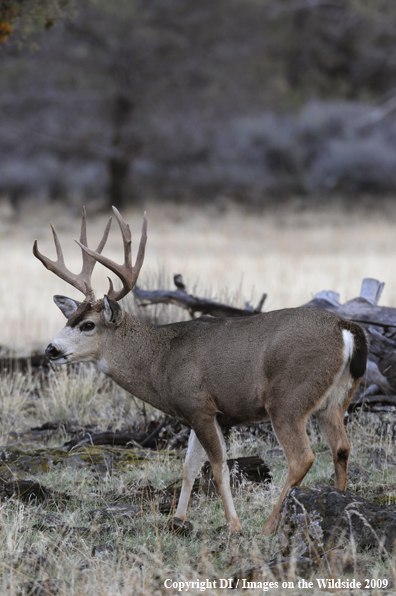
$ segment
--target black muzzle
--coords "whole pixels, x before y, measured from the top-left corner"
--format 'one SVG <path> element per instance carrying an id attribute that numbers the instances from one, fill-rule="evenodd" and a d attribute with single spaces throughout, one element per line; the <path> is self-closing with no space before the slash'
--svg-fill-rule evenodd
<path id="1" fill-rule="evenodd" d="M 55 360 L 62 356 L 62 352 L 57 349 L 53 344 L 49 344 L 46 349 L 45 352 L 46 357 L 50 360 Z"/>

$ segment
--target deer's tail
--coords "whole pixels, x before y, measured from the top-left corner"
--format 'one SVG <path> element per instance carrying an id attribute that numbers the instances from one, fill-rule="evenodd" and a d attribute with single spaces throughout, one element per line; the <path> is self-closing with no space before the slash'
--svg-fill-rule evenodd
<path id="1" fill-rule="evenodd" d="M 349 365 L 350 374 L 354 380 L 361 378 L 364 374 L 366 370 L 367 361 L 369 350 L 369 342 L 366 333 L 360 324 L 346 320 L 343 323 L 343 328 L 351 333 L 354 339 L 354 343 Z"/>

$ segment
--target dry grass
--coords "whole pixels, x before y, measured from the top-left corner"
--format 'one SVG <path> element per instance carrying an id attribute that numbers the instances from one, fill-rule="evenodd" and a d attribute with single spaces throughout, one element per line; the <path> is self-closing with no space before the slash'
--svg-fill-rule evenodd
<path id="1" fill-rule="evenodd" d="M 396 307 L 396 280 L 392 274 L 396 247 L 396 208 L 383 202 L 377 211 L 358 208 L 348 211 L 340 207 L 304 212 L 291 206 L 265 213 L 247 213 L 234 207 L 221 211 L 215 207 L 195 208 L 155 203 L 146 206 L 149 218 L 149 236 L 145 261 L 140 282 L 144 286 L 153 289 L 158 282 L 160 271 L 170 286 L 172 273 L 181 272 L 189 288 L 212 297 L 224 297 L 225 292 L 241 305 L 246 298 L 257 303 L 263 291 L 268 294 L 265 310 L 301 305 L 310 300 L 317 291 L 328 289 L 340 292 L 342 301 L 358 296 L 362 277 L 374 277 L 386 282 L 382 303 Z M 39 248 L 46 256 L 55 256 L 49 224 L 51 219 L 58 229 L 68 264 L 72 270 L 79 271 L 81 266 L 80 249 L 71 241 L 79 235 L 79 219 L 70 215 L 60 206 L 42 209 L 26 207 L 17 220 L 3 203 L 0 208 L 0 322 L 2 345 L 29 352 L 32 348 L 42 349 L 63 325 L 63 317 L 52 302 L 52 296 L 57 293 L 79 298 L 79 293 L 47 271 L 31 254 L 34 238 L 39 239 Z M 89 236 L 92 245 L 97 242 L 110 213 L 105 215 L 89 215 Z M 113 223 L 106 254 L 121 261 L 122 251 L 118 229 Z M 142 209 L 125 211 L 124 216 L 131 224 L 136 247 L 140 232 Z M 94 285 L 99 295 L 107 290 L 106 272 L 99 265 L 94 276 Z"/>
<path id="2" fill-rule="evenodd" d="M 166 594 L 177 594 L 177 589 L 164 589 L 165 578 L 174 581 L 200 581 L 231 577 L 237 571 L 261 565 L 275 556 L 279 547 L 276 539 L 261 537 L 261 529 L 278 496 L 286 474 L 286 461 L 281 457 L 269 460 L 273 477 L 273 485 L 259 485 L 247 481 L 234 490 L 235 503 L 244 531 L 243 536 L 227 538 L 224 528 L 224 511 L 219 498 L 200 495 L 192 499 L 188 516 L 194 528 L 192 536 L 171 535 L 163 528 L 169 516 L 159 513 L 157 503 L 146 504 L 130 519 L 107 519 L 92 523 L 88 511 L 116 503 L 130 503 L 134 489 L 148 482 L 161 489 L 180 476 L 183 456 L 181 452 L 158 452 L 130 449 L 141 456 L 120 468 L 99 471 L 88 456 L 84 468 L 58 464 L 33 475 L 45 485 L 72 497 L 66 504 L 50 502 L 22 504 L 17 498 L 0 502 L 0 593 L 15 596 L 26 593 L 22 588 L 26 583 L 49 578 L 69 582 L 61 585 L 58 594 L 82 596 L 105 595 L 118 596 Z M 13 430 L 20 431 L 52 420 L 69 421 L 73 419 L 105 429 L 110 422 L 115 427 L 138 422 L 142 415 L 135 403 L 120 389 L 88 367 L 82 372 L 52 373 L 47 381 L 39 383 L 27 378 L 24 385 L 19 376 L 2 377 L 3 395 L 13 392 L 15 399 Z M 379 444 L 373 425 L 357 415 L 348 427 L 352 445 L 351 466 L 361 466 L 368 476 L 364 478 L 351 474 L 348 488 L 370 498 L 378 494 L 379 487 L 386 485 L 390 496 L 396 492 L 392 467 L 377 470 L 369 461 L 370 450 Z M 341 577 L 393 579 L 396 560 L 388 555 L 380 556 L 378 552 L 357 553 L 349 542 L 337 554 Z M 311 425 L 309 432 L 316 460 L 306 479 L 306 485 L 329 484 L 333 468 L 331 457 L 315 427 Z M 260 455 L 266 457 L 267 450 L 274 448 L 274 438 L 248 436 L 240 429 L 234 429 L 228 439 L 228 456 Z M 41 529 L 36 524 L 47 514 L 55 515 L 69 528 Z M 298 578 L 292 571 L 285 579 L 294 582 L 295 588 L 277 589 L 270 593 L 294 596 L 301 593 L 297 586 Z M 1 418 L 2 445 L 7 441 L 10 419 Z M 256 580 L 281 581 L 264 570 Z M 68 436 L 60 433 L 57 439 L 52 438 L 52 445 L 61 446 Z M 381 446 L 391 455 L 395 446 L 389 441 L 383 440 Z M 315 570 L 304 573 L 305 580 L 316 580 L 317 574 Z M 210 589 L 207 593 L 214 595 L 225 593 L 220 589 Z M 148 415 L 153 418 L 159 414 L 148 407 Z M 391 593 L 383 590 L 368 590 L 364 593 Z M 32 473 L 19 471 L 18 475 L 31 477 Z M 43 557 L 42 565 L 37 567 L 37 557 Z M 24 445 L 28 451 L 40 445 Z M 320 594 L 316 585 L 309 593 Z M 198 594 L 200 589 L 190 589 L 189 593 Z M 344 562 L 349 564 L 347 571 L 342 570 Z"/>

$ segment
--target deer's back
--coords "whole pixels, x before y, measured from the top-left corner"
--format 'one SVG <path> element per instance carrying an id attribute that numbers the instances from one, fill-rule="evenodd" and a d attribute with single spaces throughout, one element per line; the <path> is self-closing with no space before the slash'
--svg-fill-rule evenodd
<path id="1" fill-rule="evenodd" d="M 187 400 L 193 410 L 200 407 L 200 400 L 211 399 L 219 412 L 218 418 L 221 424 L 232 424 L 263 419 L 272 401 L 298 387 L 307 386 L 309 392 L 325 392 L 343 363 L 344 342 L 342 332 L 347 326 L 355 325 L 330 312 L 313 308 L 296 308 L 269 312 L 248 317 L 217 319 L 207 317 L 163 327 L 163 331 L 169 335 L 169 351 L 164 363 L 164 392 L 171 392 L 173 402 L 177 405 L 179 399 L 185 413 Z"/>

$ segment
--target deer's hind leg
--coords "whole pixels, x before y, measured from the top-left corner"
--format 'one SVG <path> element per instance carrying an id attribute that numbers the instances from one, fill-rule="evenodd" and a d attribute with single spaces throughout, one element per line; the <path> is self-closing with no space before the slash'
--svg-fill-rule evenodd
<path id="1" fill-rule="evenodd" d="M 347 408 L 360 381 L 360 379 L 353 384 L 351 388 L 344 388 L 344 399 L 339 400 L 339 405 L 330 406 L 325 409 L 315 412 L 317 420 L 321 430 L 332 450 L 333 460 L 335 472 L 335 488 L 345 491 L 346 487 L 347 473 L 350 450 L 350 445 L 345 431 L 344 422 L 344 416 Z"/>
<path id="2" fill-rule="evenodd" d="M 285 485 L 277 502 L 270 516 L 264 526 L 262 533 L 268 535 L 276 532 L 279 524 L 282 506 L 284 500 L 290 488 L 299 485 L 313 464 L 314 456 L 309 444 L 306 428 L 307 415 L 294 420 L 290 416 L 284 417 L 279 409 L 270 414 L 274 431 L 280 443 L 284 450 L 288 464 L 288 473 Z"/>
<path id="3" fill-rule="evenodd" d="M 186 518 L 188 505 L 194 481 L 201 469 L 206 459 L 206 454 L 204 449 L 198 439 L 194 430 L 191 430 L 189 438 L 186 456 L 183 467 L 183 480 L 181 492 L 175 516 L 178 518 L 185 520 Z"/>
<path id="4" fill-rule="evenodd" d="M 316 414 L 319 425 L 332 451 L 335 473 L 335 480 L 334 487 L 343 491 L 346 487 L 347 470 L 350 451 L 350 444 L 346 435 L 343 422 L 344 412 L 338 409 L 329 412 Z"/>

